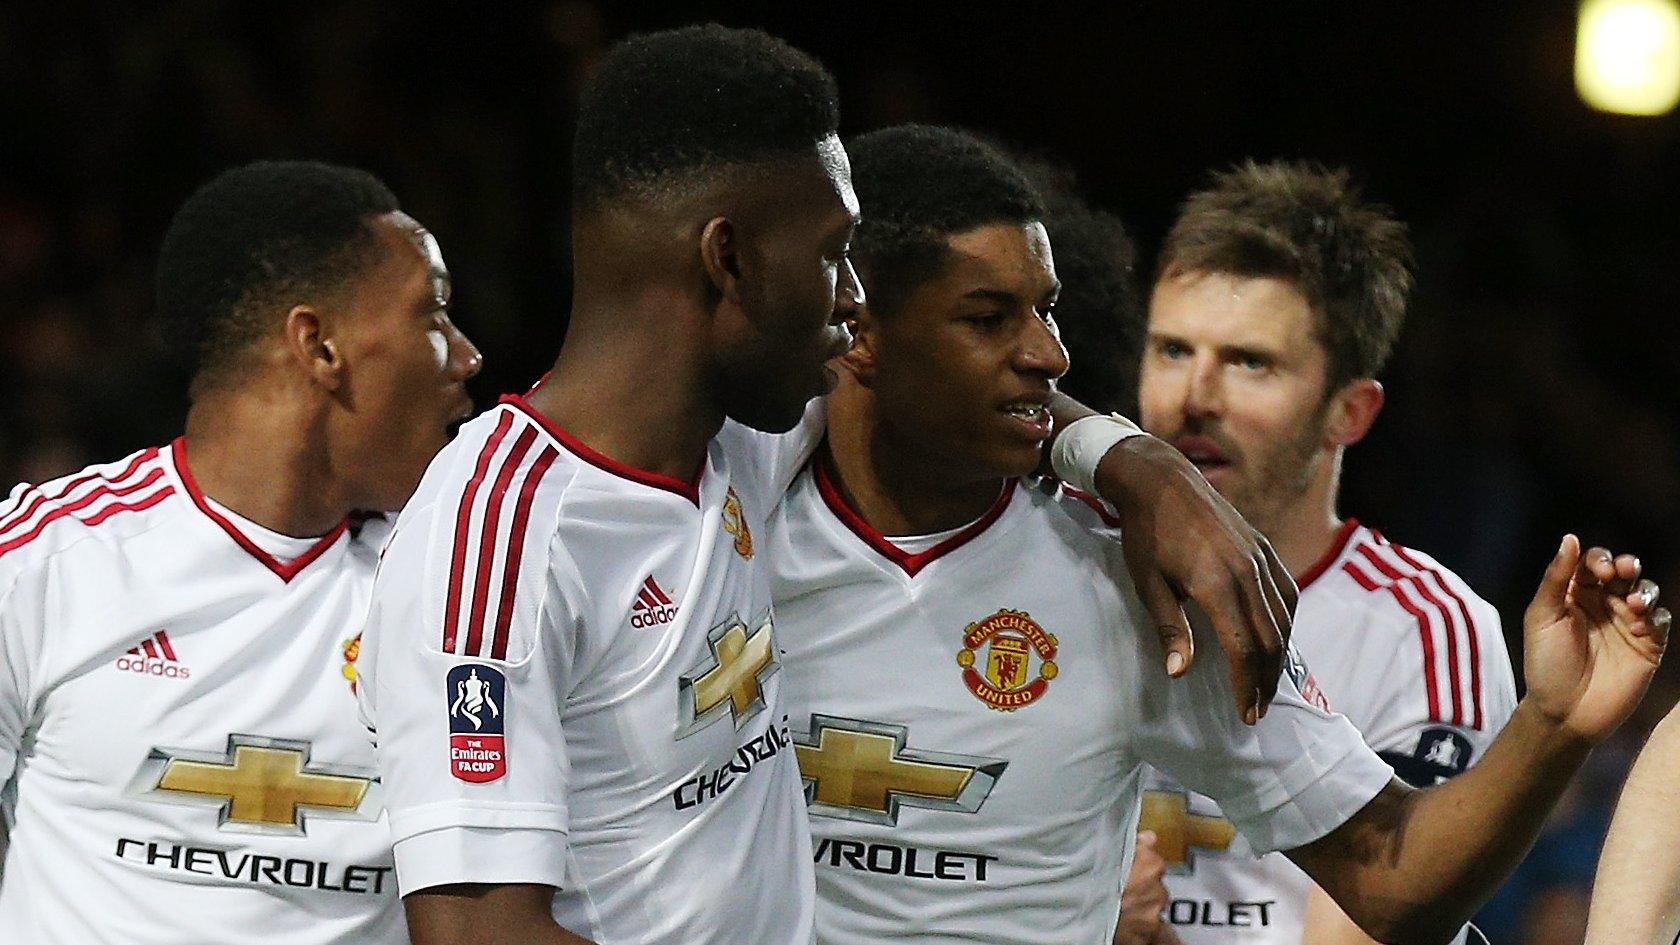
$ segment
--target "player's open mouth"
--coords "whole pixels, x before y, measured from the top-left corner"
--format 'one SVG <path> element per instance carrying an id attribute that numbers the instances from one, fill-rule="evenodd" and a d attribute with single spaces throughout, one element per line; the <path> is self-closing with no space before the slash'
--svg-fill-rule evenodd
<path id="1" fill-rule="evenodd" d="M 1172 444 L 1205 475 L 1226 469 L 1233 465 L 1233 460 L 1215 443 L 1206 437 L 1192 436 L 1175 439 Z"/>
<path id="2" fill-rule="evenodd" d="M 1023 400 L 1007 404 L 1001 408 L 1004 413 L 1022 425 L 1028 433 L 1038 439 L 1043 439 L 1049 436 L 1052 424 L 1050 412 L 1044 402 Z"/>

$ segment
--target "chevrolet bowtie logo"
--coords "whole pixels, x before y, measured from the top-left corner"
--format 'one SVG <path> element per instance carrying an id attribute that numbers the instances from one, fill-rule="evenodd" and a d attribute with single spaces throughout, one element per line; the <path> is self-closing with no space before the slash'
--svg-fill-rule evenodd
<path id="1" fill-rule="evenodd" d="M 1178 792 L 1160 791 L 1146 791 L 1143 797 L 1139 825 L 1139 830 L 1153 830 L 1157 836 L 1156 850 L 1170 866 L 1181 866 L 1190 862 L 1191 847 L 1219 853 L 1227 849 L 1235 836 L 1234 826 L 1224 817 L 1189 814 L 1187 795 Z"/>
<path id="2" fill-rule="evenodd" d="M 810 733 L 795 733 L 793 739 L 811 813 L 883 825 L 896 825 L 901 805 L 965 813 L 977 812 L 1008 763 L 1000 759 L 907 749 L 908 729 L 904 726 L 812 714 Z"/>
<path id="3" fill-rule="evenodd" d="M 767 705 L 761 686 L 780 668 L 775 658 L 772 626 L 768 618 L 749 635 L 743 622 L 736 616 L 711 629 L 708 635 L 710 652 L 700 666 L 678 678 L 679 720 L 676 737 L 680 739 L 704 727 L 727 710 L 737 730 Z"/>
<path id="4" fill-rule="evenodd" d="M 134 788 L 154 800 L 188 804 L 213 805 L 219 808 L 218 826 L 226 831 L 305 834 L 305 811 L 310 815 L 375 821 L 380 809 L 376 778 L 370 772 L 348 766 L 309 765 L 310 743 L 237 734 L 229 736 L 227 752 L 220 754 L 156 748 L 148 755 Z"/>

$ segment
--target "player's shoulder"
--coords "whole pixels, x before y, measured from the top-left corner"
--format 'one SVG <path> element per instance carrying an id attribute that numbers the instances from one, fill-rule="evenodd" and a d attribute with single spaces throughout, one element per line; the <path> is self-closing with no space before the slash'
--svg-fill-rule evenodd
<path id="1" fill-rule="evenodd" d="M 171 471 L 171 446 L 145 448 L 116 461 L 93 465 L 75 473 L 38 484 L 19 484 L 0 505 L 0 593 L 13 584 L 22 573 L 43 568 L 47 563 L 73 549 L 120 556 L 127 541 L 172 518 L 180 509 L 181 480 Z"/>
<path id="2" fill-rule="evenodd" d="M 1378 531 L 1350 518 L 1343 526 L 1328 554 L 1298 579 L 1304 603 L 1345 612 L 1362 612 L 1398 626 L 1414 628 L 1421 614 L 1440 614 L 1443 618 L 1497 635 L 1499 631 L 1497 612 L 1451 569 L 1426 553 L 1391 540 Z"/>
<path id="3" fill-rule="evenodd" d="M 1029 493 L 1029 500 L 1042 509 L 1041 513 L 1051 521 L 1063 526 L 1076 540 L 1093 539 L 1109 542 L 1118 540 L 1121 536 L 1120 519 L 1112 507 L 1099 498 L 1052 479 L 1045 479 L 1034 485 L 1022 485 Z"/>

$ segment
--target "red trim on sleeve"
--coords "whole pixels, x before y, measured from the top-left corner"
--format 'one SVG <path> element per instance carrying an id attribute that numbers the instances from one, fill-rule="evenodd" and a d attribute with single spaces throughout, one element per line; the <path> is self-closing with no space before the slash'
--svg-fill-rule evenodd
<path id="1" fill-rule="evenodd" d="M 56 494 L 48 496 L 43 487 L 33 487 L 34 497 L 27 506 L 20 505 L 17 512 L 0 525 L 0 536 L 26 521 L 46 502 L 62 499 L 75 489 L 101 478 L 108 484 L 117 482 L 131 475 L 144 464 L 157 458 L 160 452 L 156 446 L 145 450 L 134 457 L 124 469 L 113 475 L 106 476 L 98 472 L 88 472 L 65 483 Z"/>
<path id="2" fill-rule="evenodd" d="M 559 453 L 554 448 L 545 446 L 528 472 L 519 492 L 511 528 L 509 549 L 503 568 L 503 581 L 492 643 L 491 658 L 501 660 L 506 658 L 512 618 L 515 603 L 524 547 L 524 542 L 536 490 Z"/>
<path id="3" fill-rule="evenodd" d="M 646 486 L 678 495 L 698 507 L 700 484 L 706 468 L 705 456 L 689 481 L 685 482 L 674 477 L 635 468 L 598 452 L 562 428 L 528 403 L 524 396 L 508 394 L 502 397 L 501 402 L 522 412 L 539 425 L 558 443 L 582 460 L 614 476 Z"/>
<path id="4" fill-rule="evenodd" d="M 538 428 L 529 424 L 520 433 L 504 459 L 488 495 L 481 525 L 478 556 L 471 609 L 469 613 L 465 650 L 468 655 L 482 656 L 490 586 L 500 535 L 498 529 L 503 504 L 512 481 L 537 438 Z"/>
<path id="5" fill-rule="evenodd" d="M 470 525 L 473 507 L 494 455 L 512 425 L 514 417 L 511 413 L 504 413 L 498 419 L 497 426 L 479 452 L 473 475 L 464 486 L 463 495 L 457 511 L 449 582 L 447 590 L 444 624 L 443 653 L 456 653 L 457 635 L 461 605 L 461 596 L 470 539 Z"/>
<path id="6" fill-rule="evenodd" d="M 300 556 L 287 563 L 282 563 L 256 544 L 225 517 L 210 506 L 192 474 L 187 462 L 184 437 L 179 437 L 171 443 L 172 457 L 177 471 L 193 504 L 208 518 L 217 525 L 243 549 L 283 581 L 288 583 L 335 544 L 348 530 L 348 515 Z"/>
<path id="7" fill-rule="evenodd" d="M 1472 701 L 1472 727 L 1480 731 L 1484 724 L 1482 691 L 1481 687 L 1479 646 L 1477 629 L 1466 601 L 1453 589 L 1440 568 L 1428 566 L 1402 546 L 1384 540 L 1384 544 L 1404 561 L 1417 570 L 1432 577 L 1435 583 L 1453 602 L 1463 622 L 1466 634 L 1469 659 L 1469 671 Z"/>
<path id="8" fill-rule="evenodd" d="M 1299 590 L 1304 590 L 1322 576 L 1344 552 L 1349 541 L 1360 525 L 1356 518 L 1347 518 L 1342 524 L 1326 553 L 1314 564 L 1295 579 Z"/>
<path id="9" fill-rule="evenodd" d="M 827 461 L 812 462 L 811 467 L 820 496 L 836 517 L 869 546 L 913 577 L 929 564 L 976 538 L 995 522 L 1006 510 L 1015 491 L 1018 480 L 1010 479 L 1005 482 L 998 498 L 985 514 L 953 536 L 919 553 L 908 553 L 897 547 L 848 505 L 830 475 Z"/>
<path id="10" fill-rule="evenodd" d="M 1424 679 L 1427 698 L 1429 717 L 1431 721 L 1444 721 L 1441 716 L 1434 660 L 1434 644 L 1427 615 L 1406 596 L 1398 583 L 1381 584 L 1363 572 L 1354 559 L 1343 563 L 1342 569 L 1368 591 L 1386 590 L 1407 613 L 1418 623 L 1420 640 L 1423 652 Z"/>

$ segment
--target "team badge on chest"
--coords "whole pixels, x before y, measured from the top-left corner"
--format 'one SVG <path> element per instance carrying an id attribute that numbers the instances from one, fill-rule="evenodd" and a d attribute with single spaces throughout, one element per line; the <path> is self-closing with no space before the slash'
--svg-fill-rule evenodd
<path id="1" fill-rule="evenodd" d="M 991 708 L 1002 711 L 1013 711 L 1034 702 L 1046 692 L 1050 681 L 1057 676 L 1057 638 L 1047 632 L 1023 611 L 1003 609 L 965 628 L 962 648 L 956 655 L 963 681 L 970 692 Z"/>
<path id="2" fill-rule="evenodd" d="M 733 547 L 740 557 L 750 560 L 754 554 L 752 535 L 743 513 L 741 502 L 733 487 L 728 487 L 722 512 L 723 526 L 726 532 L 734 537 Z"/>

